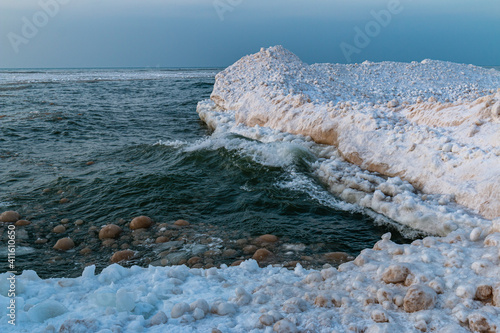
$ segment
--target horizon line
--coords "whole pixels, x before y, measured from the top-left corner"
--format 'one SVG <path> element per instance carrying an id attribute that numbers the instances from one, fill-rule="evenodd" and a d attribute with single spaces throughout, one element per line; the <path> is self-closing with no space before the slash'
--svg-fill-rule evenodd
<path id="1" fill-rule="evenodd" d="M 153 69 L 151 70 L 158 69 L 214 69 L 227 68 L 228 66 L 223 67 L 213 66 L 207 67 L 187 66 L 159 67 L 143 66 L 145 67 L 137 66 L 115 67 L 89 67 L 84 67 L 0 67 L 0 70 L 40 70 L 63 69 Z"/>
<path id="2" fill-rule="evenodd" d="M 206 67 L 190 66 L 178 66 L 166 67 L 160 66 L 156 67 L 146 66 L 143 67 L 139 66 L 111 67 L 105 67 L 107 66 L 99 67 L 87 67 L 89 66 L 81 67 L 0 67 L 0 70 L 58 70 L 81 69 L 149 69 L 153 70 L 164 69 L 224 69 L 232 65 L 226 66 L 210 66 Z M 480 64 L 482 65 L 471 64 L 480 67 L 489 67 L 493 68 L 500 67 L 500 64 L 496 65 L 488 65 Z M 356 63 L 347 63 L 344 65 L 355 64 L 361 64 L 362 62 Z M 341 64 L 340 62 L 336 64 Z"/>

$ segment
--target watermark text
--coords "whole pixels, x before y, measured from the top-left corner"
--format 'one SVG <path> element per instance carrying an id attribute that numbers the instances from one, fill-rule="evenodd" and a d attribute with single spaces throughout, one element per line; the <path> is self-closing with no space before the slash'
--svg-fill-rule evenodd
<path id="1" fill-rule="evenodd" d="M 347 62 L 352 62 L 352 58 L 353 54 L 359 54 L 364 49 L 368 47 L 372 40 L 380 34 L 384 28 L 388 27 L 394 17 L 402 12 L 404 8 L 400 0 L 389 0 L 385 9 L 379 10 L 380 11 L 371 10 L 370 14 L 373 19 L 367 22 L 363 29 L 356 25 L 354 28 L 355 33 L 352 44 L 344 42 L 340 43 L 340 48 Z"/>
<path id="2" fill-rule="evenodd" d="M 214 8 L 218 15 L 220 20 L 223 21 L 225 20 L 225 15 L 227 12 L 231 12 L 239 5 L 244 1 L 242 0 L 214 0 L 213 5 Z"/>
<path id="3" fill-rule="evenodd" d="M 39 0 L 38 4 L 41 9 L 37 11 L 29 18 L 25 16 L 21 17 L 22 24 L 20 33 L 10 32 L 6 35 L 15 53 L 19 53 L 21 45 L 25 45 L 38 35 L 39 31 L 49 23 L 50 19 L 55 17 L 60 11 L 61 6 L 70 2 L 72 0 Z"/>
<path id="4" fill-rule="evenodd" d="M 16 273 L 17 273 L 15 264 L 16 256 L 16 234 L 15 225 L 9 224 L 7 230 L 7 255 L 8 275 L 7 277 L 9 289 L 8 288 L 7 296 L 9 299 L 9 305 L 7 306 L 7 310 L 8 324 L 16 326 L 16 299 L 15 301 L 16 293 Z"/>

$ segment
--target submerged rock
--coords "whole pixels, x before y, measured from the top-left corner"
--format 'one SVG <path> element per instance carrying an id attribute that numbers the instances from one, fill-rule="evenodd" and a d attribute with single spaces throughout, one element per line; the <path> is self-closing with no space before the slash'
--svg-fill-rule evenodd
<path id="1" fill-rule="evenodd" d="M 65 238 L 59 239 L 56 243 L 53 248 L 57 250 L 59 250 L 66 251 L 71 249 L 74 248 L 75 245 L 72 239 L 67 237 Z"/>
<path id="2" fill-rule="evenodd" d="M 156 238 L 155 243 L 159 244 L 161 243 L 165 243 L 169 241 L 171 239 L 168 237 L 164 236 L 160 236 Z"/>
<path id="3" fill-rule="evenodd" d="M 252 259 L 254 259 L 259 262 L 267 260 L 267 259 L 273 255 L 273 253 L 268 250 L 264 248 L 261 248 L 256 251 L 252 257 Z"/>
<path id="4" fill-rule="evenodd" d="M 130 224 L 130 229 L 134 230 L 144 228 L 149 228 L 152 224 L 152 219 L 146 216 L 138 216 L 133 219 Z"/>
<path id="5" fill-rule="evenodd" d="M 23 226 L 30 225 L 31 223 L 30 221 L 26 220 L 17 220 L 19 221 L 15 222 L 15 225 L 18 226 Z"/>
<path id="6" fill-rule="evenodd" d="M 174 222 L 174 225 L 182 227 L 188 226 L 191 224 L 188 221 L 184 220 L 176 220 L 178 221 Z"/>
<path id="7" fill-rule="evenodd" d="M 102 227 L 99 233 L 99 239 L 116 238 L 119 236 L 122 231 L 122 229 L 118 226 L 114 224 L 109 224 Z"/>
<path id="8" fill-rule="evenodd" d="M 91 253 L 92 252 L 91 248 L 87 247 L 83 248 L 81 251 L 80 249 L 80 254 L 82 255 L 86 255 Z"/>
<path id="9" fill-rule="evenodd" d="M 243 249 L 243 253 L 246 254 L 251 254 L 253 255 L 257 250 L 258 249 L 257 246 L 253 245 L 246 245 Z"/>
<path id="10" fill-rule="evenodd" d="M 353 259 L 350 255 L 344 252 L 328 252 L 330 253 L 326 253 L 323 255 L 326 260 L 336 262 L 346 262 Z"/>
<path id="11" fill-rule="evenodd" d="M 113 254 L 111 258 L 111 262 L 116 263 L 121 262 L 119 261 L 129 260 L 133 258 L 135 254 L 135 252 L 130 250 L 121 250 L 123 251 L 118 251 Z"/>
<path id="12" fill-rule="evenodd" d="M 55 233 L 63 233 L 67 230 L 66 229 L 63 225 L 56 225 L 58 226 L 54 227 L 52 231 Z"/>
<path id="13" fill-rule="evenodd" d="M 6 211 L 0 214 L 0 222 L 4 222 L 13 223 L 17 222 L 20 218 L 20 214 L 18 212 L 14 211 Z"/>
<path id="14" fill-rule="evenodd" d="M 256 243 L 273 243 L 278 241 L 278 237 L 274 235 L 268 234 L 264 234 L 266 235 L 262 235 L 257 238 L 256 239 Z"/>

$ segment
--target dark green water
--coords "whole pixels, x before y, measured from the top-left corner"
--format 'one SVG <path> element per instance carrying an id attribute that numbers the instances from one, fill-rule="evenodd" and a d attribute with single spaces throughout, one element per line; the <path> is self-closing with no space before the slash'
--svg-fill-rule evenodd
<path id="1" fill-rule="evenodd" d="M 209 97 L 217 70 L 52 70 L 48 71 L 0 71 L 0 174 L 0 210 L 16 210 L 33 223 L 27 229 L 27 238 L 18 241 L 18 245 L 34 248 L 34 253 L 18 257 L 19 269 L 35 269 L 43 276 L 68 276 L 80 273 L 84 263 L 72 262 L 77 253 L 65 264 L 47 261 L 49 257 L 65 256 L 51 249 L 57 239 L 67 234 L 74 238 L 78 249 L 88 239 L 88 226 L 99 226 L 140 215 L 148 215 L 159 223 L 171 223 L 178 219 L 188 220 L 202 232 L 205 225 L 211 224 L 217 230 L 231 233 L 235 238 L 241 235 L 256 236 L 266 233 L 276 234 L 292 243 L 302 243 L 308 246 L 321 243 L 322 251 L 344 251 L 354 255 L 364 248 L 371 247 L 388 228 L 376 226 L 371 218 L 361 214 L 332 208 L 319 202 L 303 190 L 280 186 L 284 182 L 293 183 L 294 178 L 299 176 L 322 188 L 309 172 L 306 154 L 299 150 L 290 152 L 290 160 L 285 164 L 271 161 L 277 145 L 256 142 L 236 135 L 212 138 L 208 128 L 200 121 L 196 112 L 197 102 Z M 55 235 L 50 231 L 61 219 L 84 220 L 84 226 L 71 229 L 64 235 Z M 107 265 L 109 252 L 104 249 L 101 266 Z M 37 238 L 48 239 L 47 244 L 34 244 Z M 408 241 L 391 229 L 396 240 Z M 254 156 L 269 157 L 267 163 Z M 62 198 L 69 199 L 68 203 L 60 204 Z M 324 189 L 323 197 L 328 199 L 329 195 Z M 6 266 L 1 266 L 0 272 L 7 271 Z"/>

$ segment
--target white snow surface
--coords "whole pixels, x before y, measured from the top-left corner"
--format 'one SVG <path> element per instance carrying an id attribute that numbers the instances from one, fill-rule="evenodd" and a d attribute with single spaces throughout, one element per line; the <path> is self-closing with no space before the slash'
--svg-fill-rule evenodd
<path id="1" fill-rule="evenodd" d="M 500 92 L 500 72 L 473 66 L 432 60 L 408 63 L 385 62 L 348 65 L 336 64 L 305 64 L 296 56 L 279 45 L 245 57 L 217 75 L 211 100 L 221 111 L 233 111 L 236 122 L 252 127 L 256 125 L 311 137 L 316 143 L 335 145 L 344 159 L 367 170 L 393 177 L 397 176 L 424 193 L 449 195 L 458 203 L 489 219 L 500 216 Z"/>
<path id="2" fill-rule="evenodd" d="M 260 268 L 255 260 L 249 260 L 236 267 L 197 269 L 180 266 L 142 268 L 137 266 L 128 269 L 114 263 L 95 276 L 95 266 L 87 267 L 80 278 L 66 278 L 40 279 L 34 271 L 25 271 L 16 279 L 16 327 L 7 324 L 8 288 L 8 273 L 0 274 L 0 306 L 2 313 L 1 332 L 212 332 L 213 328 L 225 332 L 363 332 L 467 332 L 469 328 L 486 327 L 493 332 L 500 327 L 500 267 L 499 263 L 500 235 L 500 219 L 489 230 L 455 231 L 444 237 L 428 237 L 403 246 L 390 241 L 390 234 L 385 234 L 373 249 L 366 249 L 352 262 L 319 270 L 305 270 L 299 264 L 294 271 L 279 267 Z M 412 312 L 411 290 L 421 290 L 429 300 L 425 309 Z M 389 270 L 407 272 L 402 276 L 386 277 Z M 478 290 L 487 290 L 483 300 Z"/>

